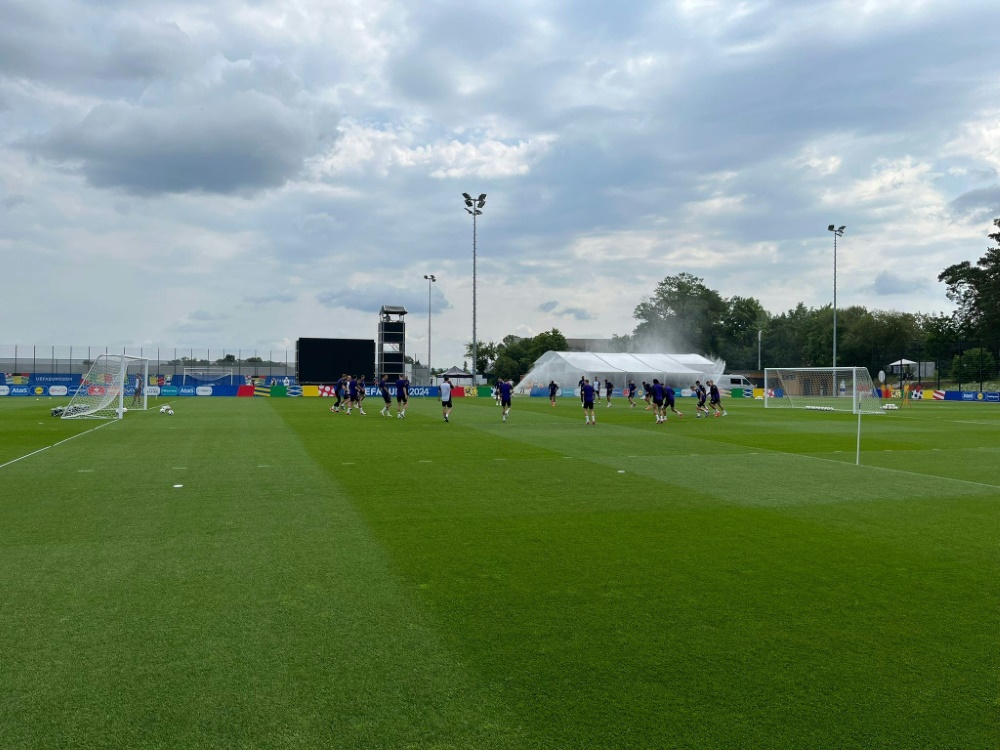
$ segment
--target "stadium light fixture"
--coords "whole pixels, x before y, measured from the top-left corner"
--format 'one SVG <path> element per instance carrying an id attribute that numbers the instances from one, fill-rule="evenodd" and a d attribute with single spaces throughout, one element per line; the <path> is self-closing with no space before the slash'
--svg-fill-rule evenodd
<path id="1" fill-rule="evenodd" d="M 834 264 L 833 287 L 833 353 L 832 366 L 837 367 L 837 241 L 838 237 L 842 237 L 847 226 L 843 225 L 838 228 L 833 224 L 828 225 L 828 231 L 832 232 L 834 236 Z M 833 386 L 836 391 L 836 377 L 834 374 L 834 381 Z"/>
<path id="2" fill-rule="evenodd" d="M 474 201 L 469 193 L 462 193 L 465 203 L 465 209 L 473 218 L 473 322 L 472 361 L 473 377 L 473 385 L 478 385 L 478 350 L 477 327 L 477 216 L 482 214 L 481 209 L 485 206 L 486 194 L 481 194 Z"/>
<path id="3" fill-rule="evenodd" d="M 427 364 L 429 372 L 431 378 L 433 378 L 431 363 L 431 333 L 432 335 L 431 320 L 432 309 L 431 302 L 431 294 L 432 284 L 437 280 L 435 275 L 431 274 L 429 275 L 424 275 L 423 278 L 428 281 L 428 353 Z"/>

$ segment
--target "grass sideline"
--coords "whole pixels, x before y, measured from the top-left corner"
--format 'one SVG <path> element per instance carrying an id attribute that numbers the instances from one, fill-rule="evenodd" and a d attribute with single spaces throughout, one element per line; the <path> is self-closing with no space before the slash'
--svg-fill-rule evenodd
<path id="1" fill-rule="evenodd" d="M 174 401 L 176 416 L 132 412 L 121 422 L 82 436 L 99 422 L 50 419 L 52 400 L 0 399 L 0 465 L 73 435 L 80 437 L 0 469 L 0 681 L 0 748 L 115 747 L 303 748 L 996 747 L 1000 738 L 997 703 L 998 535 L 1000 528 L 1000 410 L 988 404 L 928 403 L 864 420 L 862 467 L 853 466 L 856 420 L 848 415 L 764 409 L 759 402 L 728 401 L 726 418 L 694 420 L 693 409 L 659 427 L 643 408 L 599 407 L 597 428 L 584 427 L 578 403 L 519 398 L 507 424 L 488 400 L 458 399 L 449 425 L 434 400 L 414 399 L 406 420 L 380 418 L 373 398 L 365 416 L 330 415 L 322 399 L 191 399 Z"/>

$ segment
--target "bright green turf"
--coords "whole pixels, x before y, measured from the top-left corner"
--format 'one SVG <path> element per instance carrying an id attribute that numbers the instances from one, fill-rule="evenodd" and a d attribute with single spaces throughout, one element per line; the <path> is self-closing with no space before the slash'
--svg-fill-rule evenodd
<path id="1" fill-rule="evenodd" d="M 506 425 L 490 402 L 457 399 L 452 424 L 443 424 L 437 402 L 415 399 L 406 420 L 380 418 L 373 398 L 366 417 L 329 414 L 321 399 L 193 399 L 177 401 L 175 417 L 139 413 L 0 469 L 0 748 L 715 748 L 991 748 L 999 744 L 997 624 L 1000 618 L 1000 406 L 930 402 L 864 421 L 862 467 L 853 466 L 856 420 L 849 415 L 763 409 L 759 402 L 728 402 L 729 417 L 655 424 L 647 411 L 598 407 L 599 426 L 585 428 L 577 403 L 519 399 Z M 50 419 L 50 400 L 0 399 L 0 464 L 103 423 Z"/>

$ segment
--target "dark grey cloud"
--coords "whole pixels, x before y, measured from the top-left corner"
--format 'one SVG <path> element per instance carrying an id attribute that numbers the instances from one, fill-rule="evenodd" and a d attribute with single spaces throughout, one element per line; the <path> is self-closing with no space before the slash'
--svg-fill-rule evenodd
<path id="1" fill-rule="evenodd" d="M 241 92 L 211 104 L 152 109 L 115 103 L 96 106 L 81 122 L 58 127 L 45 135 L 23 141 L 21 146 L 38 156 L 75 167 L 97 188 L 118 188 L 137 194 L 197 192 L 216 193 L 249 193 L 280 186 L 300 172 L 304 159 L 317 147 L 311 124 L 298 112 L 269 97 L 253 92 Z"/>
<path id="2" fill-rule="evenodd" d="M 1000 185 L 993 185 L 989 187 L 972 190 L 962 194 L 950 202 L 949 207 L 955 214 L 964 215 L 969 215 L 985 213 L 1000 214 Z"/>
<path id="3" fill-rule="evenodd" d="M 554 310 L 558 305 L 558 301 L 548 301 L 543 303 L 538 306 L 538 309 L 543 312 L 550 312 Z"/>
<path id="4" fill-rule="evenodd" d="M 29 202 L 29 200 L 26 196 L 19 194 L 11 194 L 0 198 L 0 209 L 7 210 L 11 210 Z"/>

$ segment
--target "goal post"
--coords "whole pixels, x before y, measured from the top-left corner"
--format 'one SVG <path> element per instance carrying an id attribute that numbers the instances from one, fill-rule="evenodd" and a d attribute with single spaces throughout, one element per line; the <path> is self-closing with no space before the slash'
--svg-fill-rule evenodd
<path id="1" fill-rule="evenodd" d="M 85 374 L 62 415 L 63 419 L 85 418 L 102 419 L 121 419 L 128 410 L 145 411 L 148 405 L 147 387 L 149 380 L 149 362 L 147 358 L 115 354 L 101 354 L 93 363 L 89 371 Z"/>
<path id="2" fill-rule="evenodd" d="M 861 427 L 861 414 L 884 414 L 880 394 L 873 382 L 869 372 L 866 367 L 810 367 L 806 368 L 766 368 L 764 372 L 764 408 L 788 408 L 830 412 L 849 412 L 857 415 L 856 464 L 860 464 Z"/>
<path id="3" fill-rule="evenodd" d="M 764 394 L 765 408 L 800 408 L 824 411 L 848 411 L 855 414 L 882 414 L 882 402 L 866 367 L 810 367 L 806 368 L 767 368 L 764 372 Z"/>

